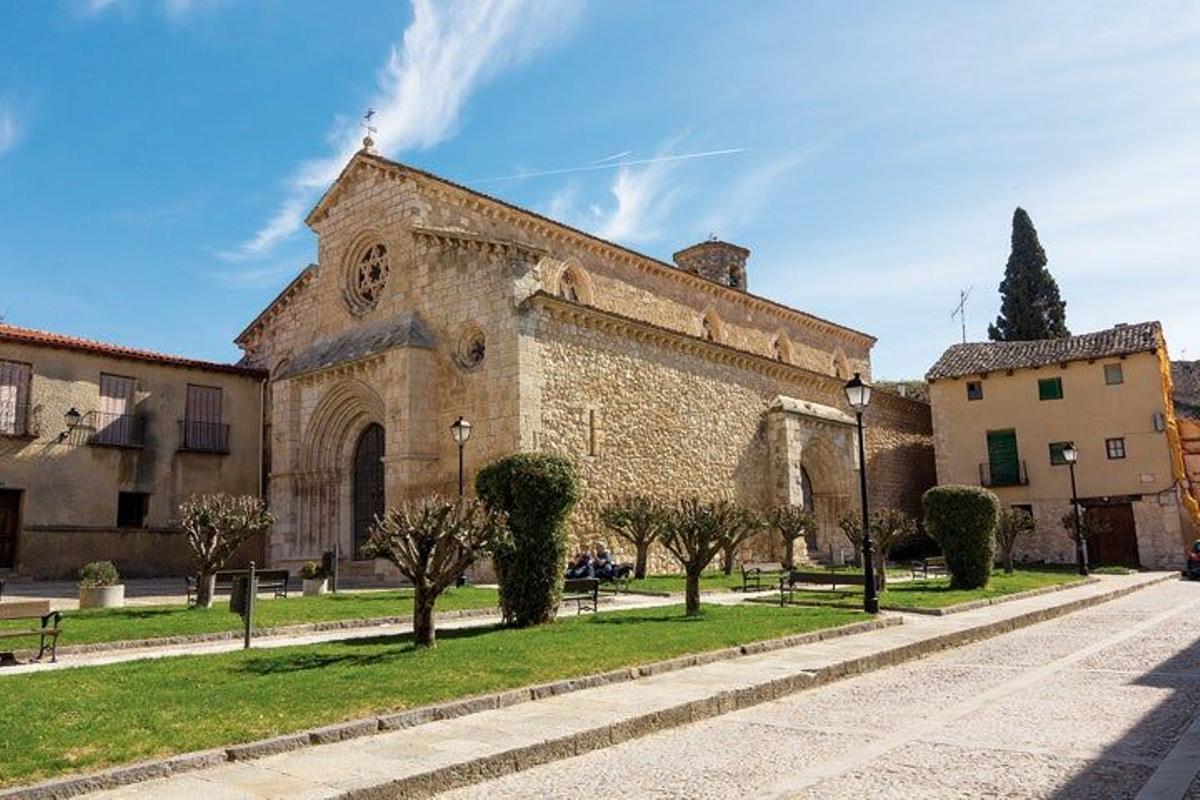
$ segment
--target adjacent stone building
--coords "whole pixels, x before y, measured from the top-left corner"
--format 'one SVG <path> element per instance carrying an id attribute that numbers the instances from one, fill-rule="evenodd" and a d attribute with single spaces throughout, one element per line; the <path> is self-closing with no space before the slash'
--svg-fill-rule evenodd
<path id="1" fill-rule="evenodd" d="M 246 365 L 268 372 L 269 498 L 279 519 L 266 550 L 271 564 L 297 565 L 339 542 L 344 553 L 357 553 L 373 518 L 387 503 L 422 490 L 457 491 L 458 452 L 449 425 L 461 415 L 474 425 L 465 453 L 467 480 L 483 464 L 510 452 L 532 450 L 564 454 L 577 464 L 585 492 L 573 526 L 582 541 L 605 536 L 597 518 L 600 505 L 623 494 L 727 496 L 759 508 L 778 503 L 811 503 L 821 519 L 822 533 L 809 544 L 822 550 L 841 542 L 835 519 L 858 506 L 853 422 L 841 387 L 855 371 L 869 377 L 872 336 L 749 293 L 746 249 L 713 239 L 680 251 L 670 265 L 427 173 L 380 157 L 363 147 L 306 219 L 318 238 L 318 262 L 304 270 L 238 337 Z M 921 490 L 934 481 L 928 404 L 880 391 L 867 415 L 870 470 L 876 503 L 916 510 Z M 383 563 L 362 562 L 350 568 L 362 574 L 383 573 Z"/>
<path id="2" fill-rule="evenodd" d="M 0 324 L 0 573 L 10 570 L 36 577 L 74 577 L 83 563 L 111 559 L 124 576 L 183 575 L 191 569 L 190 551 L 182 534 L 172 524 L 178 504 L 190 494 L 221 491 L 257 495 L 262 485 L 262 397 L 265 375 L 252 368 L 199 361 Z M 251 550 L 240 554 L 243 559 L 262 555 Z"/>
<path id="3" fill-rule="evenodd" d="M 1066 562 L 1074 560 L 1074 545 L 1061 521 L 1071 509 L 1070 475 L 1062 450 L 1072 441 L 1078 449 L 1077 488 L 1086 519 L 1101 529 L 1090 544 L 1094 562 L 1178 569 L 1184 548 L 1200 525 L 1200 508 L 1184 467 L 1181 429 L 1172 398 L 1170 364 L 1160 323 L 1147 322 L 1056 340 L 972 343 L 951 346 L 928 372 L 939 483 L 989 486 L 1007 504 L 1028 508 L 1035 518 L 1036 532 L 1018 545 L 1018 555 L 1024 559 Z"/>

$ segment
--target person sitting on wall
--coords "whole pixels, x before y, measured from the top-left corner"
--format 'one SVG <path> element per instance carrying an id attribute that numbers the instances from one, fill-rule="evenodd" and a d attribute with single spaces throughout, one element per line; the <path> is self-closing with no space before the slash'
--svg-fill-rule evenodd
<path id="1" fill-rule="evenodd" d="M 566 574 L 566 579 L 578 579 L 595 577 L 592 555 L 586 550 L 581 550 L 568 566 Z"/>

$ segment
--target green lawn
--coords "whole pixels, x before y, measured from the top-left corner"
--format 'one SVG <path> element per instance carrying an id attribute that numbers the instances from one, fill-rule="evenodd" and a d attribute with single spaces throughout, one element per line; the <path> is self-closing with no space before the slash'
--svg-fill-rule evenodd
<path id="1" fill-rule="evenodd" d="M 685 592 L 685 577 L 681 574 L 654 574 L 642 579 L 637 579 L 629 581 L 629 590 L 634 591 L 681 593 Z M 729 591 L 735 589 L 740 590 L 743 583 L 740 571 L 735 570 L 734 574 L 726 576 L 722 571 L 710 571 L 703 574 L 701 580 L 701 591 Z"/>
<path id="2" fill-rule="evenodd" d="M 242 630 L 242 619 L 228 610 L 228 596 L 218 596 L 212 609 L 196 609 L 178 605 L 146 606 L 64 612 L 60 645 L 79 644 L 188 635 Z M 343 593 L 313 597 L 298 596 L 285 599 L 258 598 L 255 605 L 255 625 L 260 628 L 319 622 L 411 616 L 413 604 L 411 590 L 397 590 Z M 463 587 L 447 590 L 438 600 L 437 607 L 440 611 L 497 607 L 497 592 L 494 588 Z M 4 639 L 4 644 L 13 648 L 36 646 L 36 639 Z M 24 627 L 20 621 L 0 621 L 0 627 Z"/>
<path id="3" fill-rule="evenodd" d="M 1044 587 L 1081 581 L 1080 575 L 1056 569 L 1016 569 L 1013 574 L 1007 575 L 1000 571 L 994 572 L 987 587 L 979 590 L 957 590 L 949 588 L 949 578 L 940 578 L 890 583 L 880 597 L 881 606 L 899 608 L 926 608 L 935 609 L 978 600 L 995 598 Z M 793 595 L 793 601 L 803 603 L 860 603 L 863 593 L 862 586 L 835 590 L 796 590 Z"/>
<path id="4" fill-rule="evenodd" d="M 64 773 L 265 738 L 318 725 L 462 697 L 656 661 L 683 655 L 862 621 L 867 615 L 842 609 L 759 606 L 706 606 L 700 618 L 687 619 L 679 606 L 566 617 L 551 625 L 517 631 L 493 627 L 442 631 L 436 650 L 415 649 L 408 637 L 379 637 L 309 646 L 151 660 L 0 678 L 0 706 L 5 712 L 0 731 L 0 786 L 26 783 Z"/>

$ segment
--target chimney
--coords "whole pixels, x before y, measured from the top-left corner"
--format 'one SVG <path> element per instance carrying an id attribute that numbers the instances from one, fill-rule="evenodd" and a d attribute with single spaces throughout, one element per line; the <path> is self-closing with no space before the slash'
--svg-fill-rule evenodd
<path id="1" fill-rule="evenodd" d="M 746 262 L 750 253 L 748 249 L 713 238 L 674 253 L 673 259 L 678 268 L 698 275 L 708 280 L 742 291 L 747 291 Z"/>

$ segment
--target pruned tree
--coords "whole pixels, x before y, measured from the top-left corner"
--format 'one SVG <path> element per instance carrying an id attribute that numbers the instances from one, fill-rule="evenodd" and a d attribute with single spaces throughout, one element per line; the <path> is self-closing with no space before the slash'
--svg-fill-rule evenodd
<path id="1" fill-rule="evenodd" d="M 1047 267 L 1048 260 L 1029 215 L 1024 209 L 1017 207 L 1013 217 L 1011 251 L 1006 267 L 1005 276 L 1000 285 L 1001 309 L 995 323 L 989 326 L 988 335 L 994 341 L 1020 341 L 1065 338 L 1070 335 L 1065 322 L 1065 303 L 1061 298 L 1058 285 Z"/>
<path id="2" fill-rule="evenodd" d="M 452 585 L 471 563 L 494 547 L 506 533 L 503 513 L 486 509 L 478 500 L 451 502 L 437 495 L 429 495 L 388 509 L 372 528 L 362 553 L 369 558 L 381 558 L 391 562 L 414 587 L 413 625 L 415 644 L 424 647 L 436 647 L 434 609 L 437 598 Z"/>
<path id="3" fill-rule="evenodd" d="M 737 551 L 746 543 L 753 539 L 766 529 L 767 523 L 763 517 L 742 507 L 744 513 L 738 526 L 730 531 L 722 548 L 722 570 L 727 576 L 732 574 Z"/>
<path id="4" fill-rule="evenodd" d="M 1087 515 L 1085 509 L 1081 506 L 1079 510 L 1079 533 L 1086 545 L 1094 537 L 1110 532 L 1113 528 L 1112 523 L 1106 518 L 1093 515 Z M 1077 539 L 1075 527 L 1075 509 L 1067 511 L 1061 518 L 1060 523 L 1066 532 L 1069 539 L 1074 543 Z"/>
<path id="5" fill-rule="evenodd" d="M 886 587 L 886 563 L 892 549 L 899 544 L 915 535 L 917 530 L 916 522 L 912 517 L 899 510 L 889 508 L 874 512 L 871 516 L 871 531 L 875 547 L 875 570 L 878 584 L 881 589 Z M 861 518 L 847 513 L 839 521 L 839 526 L 854 547 L 857 560 L 861 561 L 862 545 L 862 531 Z"/>
<path id="6" fill-rule="evenodd" d="M 687 616 L 697 616 L 700 612 L 700 578 L 705 570 L 731 537 L 753 524 L 753 513 L 729 501 L 703 502 L 696 498 L 682 499 L 668 515 L 660 537 L 663 545 L 680 564 L 684 571 L 686 584 L 685 599 Z"/>
<path id="7" fill-rule="evenodd" d="M 874 513 L 871 520 L 872 532 L 876 546 L 875 550 L 876 572 L 880 588 L 885 588 L 887 580 L 886 564 L 893 548 L 915 536 L 917 529 L 916 521 L 912 517 L 900 510 L 889 508 Z"/>
<path id="8" fill-rule="evenodd" d="M 1018 541 L 1032 532 L 1036 528 L 1032 514 L 1024 509 L 1011 506 L 1005 506 L 1000 509 L 997 519 L 996 540 L 1006 574 L 1012 574 L 1014 570 L 1014 553 Z"/>
<path id="9" fill-rule="evenodd" d="M 641 579 L 646 577 L 648 557 L 651 546 L 660 537 L 668 510 L 658 500 L 642 495 L 629 495 L 618 499 L 601 509 L 601 518 L 606 527 L 621 539 L 629 543 L 635 550 L 634 578 Z"/>
<path id="10" fill-rule="evenodd" d="M 795 568 L 795 542 L 802 537 L 816 532 L 816 518 L 813 512 L 802 506 L 792 505 L 782 505 L 771 509 L 766 516 L 769 524 L 783 539 L 785 548 L 783 565 L 789 570 Z"/>
<path id="11" fill-rule="evenodd" d="M 215 574 L 244 543 L 270 529 L 274 522 L 274 517 L 260 498 L 248 495 L 233 495 L 219 493 L 192 495 L 178 508 L 179 525 L 187 533 L 187 540 L 196 562 L 196 603 L 198 607 L 211 608 L 213 601 Z"/>

